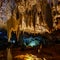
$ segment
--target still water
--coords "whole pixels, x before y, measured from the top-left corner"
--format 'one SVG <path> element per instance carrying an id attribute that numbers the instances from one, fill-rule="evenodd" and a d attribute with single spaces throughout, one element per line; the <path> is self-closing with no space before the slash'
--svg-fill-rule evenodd
<path id="1" fill-rule="evenodd" d="M 42 60 L 42 58 L 41 58 L 36 55 L 31 53 L 32 52 L 28 53 L 26 52 L 21 54 L 17 53 L 19 54 L 15 56 L 11 56 L 13 55 L 11 52 L 10 48 L 7 48 L 7 60 Z M 46 60 L 44 57 L 43 60 Z"/>
<path id="2" fill-rule="evenodd" d="M 10 48 L 7 48 L 7 60 L 12 60 L 13 57 L 12 56 Z"/>
<path id="3" fill-rule="evenodd" d="M 11 46 L 10 47 L 6 46 L 8 45 L 7 42 L 7 35 L 6 31 L 2 30 L 0 32 L 0 46 L 1 48 L 0 49 L 3 51 L 0 51 L 0 59 L 3 60 L 21 60 L 19 59 L 15 59 L 15 55 L 16 57 L 18 54 L 19 58 L 22 53 L 24 57 L 25 56 L 27 55 L 28 56 L 35 56 L 36 58 L 38 57 L 34 55 L 31 53 L 35 53 L 34 50 L 30 51 L 31 50 L 27 51 L 29 50 L 22 51 L 24 52 L 20 51 L 20 47 L 16 48 L 11 48 L 12 45 L 16 46 L 15 42 L 16 44 L 16 38 L 15 34 L 12 34 L 11 42 L 10 40 Z M 41 44 L 44 40 L 42 37 L 43 36 L 37 36 L 29 35 L 29 36 L 25 34 L 23 34 L 23 36 L 19 39 L 21 39 L 22 39 L 23 43 L 26 47 L 32 47 L 32 48 Z M 2 50 L 2 46 L 4 48 L 5 45 L 6 49 L 4 50 Z M 21 40 L 20 40 L 20 41 L 19 45 L 21 42 Z M 37 53 L 36 52 L 36 54 L 37 54 Z M 27 60 L 27 59 L 26 58 L 26 60 Z M 30 58 L 30 60 L 31 60 L 31 59 Z M 38 58 L 38 60 L 39 60 L 39 59 Z"/>

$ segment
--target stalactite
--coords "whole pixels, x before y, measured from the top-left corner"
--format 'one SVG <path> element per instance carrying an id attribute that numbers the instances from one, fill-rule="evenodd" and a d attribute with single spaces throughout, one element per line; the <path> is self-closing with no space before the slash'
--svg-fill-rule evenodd
<path id="1" fill-rule="evenodd" d="M 27 10 L 26 11 L 26 27 L 30 26 L 30 21 L 31 11 Z"/>
<path id="2" fill-rule="evenodd" d="M 16 18 L 18 21 L 19 17 L 19 12 L 18 7 L 17 5 L 16 12 Z"/>
<path id="3" fill-rule="evenodd" d="M 12 20 L 12 17 L 11 16 L 13 16 L 13 13 L 16 13 L 16 16 L 15 16 L 17 20 L 19 21 L 19 26 L 21 26 L 22 27 L 22 25 L 23 25 L 23 27 L 25 26 L 23 24 L 26 24 L 27 29 L 30 29 L 31 26 L 33 26 L 34 28 L 33 28 L 35 30 L 36 27 L 35 26 L 38 26 L 39 28 L 36 28 L 38 29 L 41 28 L 40 25 L 44 25 L 42 27 L 44 26 L 44 29 L 45 27 L 47 28 L 46 26 L 48 26 L 49 27 L 49 29 L 52 29 L 53 27 L 52 25 L 54 24 L 52 23 L 52 14 L 51 14 L 52 12 L 51 12 L 51 2 L 52 2 L 52 0 L 51 1 L 49 0 L 49 2 L 47 0 L 34 0 L 32 1 L 32 0 L 10 0 L 8 1 L 8 0 L 3 0 L 5 4 L 6 3 L 6 4 L 3 5 L 1 6 L 5 6 L 6 5 L 6 8 L 5 9 L 1 9 L 5 11 L 5 9 L 8 9 L 6 11 L 10 11 L 10 14 L 9 14 L 11 18 L 11 20 Z M 56 8 L 57 7 L 57 3 L 59 2 L 57 0 L 54 0 L 55 2 L 54 3 Z M 36 22 L 37 20 L 39 20 L 39 23 L 37 25 Z M 9 24 L 14 25 L 14 23 L 9 23 Z M 1 5 L 1 2 L 0 2 L 0 5 Z M 23 28 L 22 30 L 26 28 Z M 13 12 L 15 10 L 15 12 Z M 8 12 L 6 12 L 8 14 Z M 23 16 L 25 17 L 23 18 Z M 9 2 L 7 3 L 7 2 Z M 23 19 L 25 19 L 23 20 Z M 23 21 L 25 21 L 23 22 Z M 24 23 L 24 22 L 26 22 Z M 42 24 L 42 23 L 44 23 Z M 6 2 L 7 1 L 7 2 Z M 57 2 L 57 3 L 56 2 Z M 4 8 L 4 7 L 3 7 Z M 9 7 L 9 8 L 8 8 Z M 4 15 L 4 14 L 3 14 Z M 11 14 L 11 15 L 10 14 Z M 2 15 L 1 15 L 2 16 Z M 38 18 L 37 18 L 38 17 Z M 8 19 L 9 20 L 9 19 Z M 13 22 L 13 21 L 12 21 Z M 23 23 L 23 24 L 22 24 Z M 29 28 L 28 28 L 29 27 Z"/>
<path id="4" fill-rule="evenodd" d="M 26 27 L 28 27 L 28 17 L 26 13 L 25 21 L 26 23 Z"/>
<path id="5" fill-rule="evenodd" d="M 19 13 L 19 23 L 21 26 L 22 28 L 22 14 Z"/>
<path id="6" fill-rule="evenodd" d="M 29 11 L 28 23 L 31 28 L 31 11 Z"/>
<path id="7" fill-rule="evenodd" d="M 53 26 L 52 14 L 51 8 L 49 4 L 47 4 L 46 9 L 46 17 L 45 15 L 46 19 L 47 26 L 48 26 L 50 30 L 54 27 Z M 48 12 L 48 13 L 47 14 L 47 12 Z"/>
<path id="8" fill-rule="evenodd" d="M 0 9 L 2 5 L 2 1 L 0 1 Z"/>
<path id="9" fill-rule="evenodd" d="M 45 4 L 43 0 L 40 1 L 41 11 L 41 15 L 43 23 L 44 23 L 45 18 L 44 15 L 45 6 L 46 2 Z"/>
<path id="10" fill-rule="evenodd" d="M 25 19 L 26 27 L 28 27 L 28 20 L 27 11 L 26 9 L 25 15 Z"/>
<path id="11" fill-rule="evenodd" d="M 57 10 L 58 0 L 53 0 L 53 6 L 55 7 L 56 13 L 57 15 Z"/>
<path id="12" fill-rule="evenodd" d="M 8 38 L 8 42 L 10 42 L 11 35 L 12 31 L 16 33 L 17 41 L 18 39 L 18 37 L 19 33 L 18 35 L 19 31 L 18 28 L 19 30 L 19 25 L 18 27 L 19 23 L 18 25 L 18 20 L 16 20 L 16 14 L 15 10 L 13 11 L 12 9 L 12 14 L 10 19 L 6 22 L 7 26 L 7 32 Z"/>
<path id="13" fill-rule="evenodd" d="M 35 27 L 36 19 L 36 15 L 37 11 L 36 6 L 35 4 L 32 9 L 32 14 L 33 18 L 32 22 L 33 22 L 34 31 L 35 31 Z"/>
<path id="14" fill-rule="evenodd" d="M 39 23 L 41 26 L 42 21 L 43 23 L 43 18 L 41 13 L 42 12 L 38 13 L 39 19 Z"/>

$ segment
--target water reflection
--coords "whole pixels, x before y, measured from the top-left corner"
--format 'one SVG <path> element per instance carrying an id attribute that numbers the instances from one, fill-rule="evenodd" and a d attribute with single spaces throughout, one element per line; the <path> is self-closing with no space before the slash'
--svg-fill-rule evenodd
<path id="1" fill-rule="evenodd" d="M 25 60 L 41 60 L 43 59 L 39 58 L 35 55 L 26 53 L 25 55 L 19 55 L 15 56 L 15 58 Z"/>
<path id="2" fill-rule="evenodd" d="M 12 58 L 11 49 L 9 48 L 7 48 L 7 60 L 12 60 Z"/>
<path id="3" fill-rule="evenodd" d="M 26 33 L 22 34 L 24 33 L 21 34 L 19 39 L 21 43 L 19 44 L 24 43 L 25 46 L 31 46 L 31 47 L 39 45 L 42 41 L 44 45 L 45 43 L 45 39 L 41 36 L 35 36 L 31 34 Z M 8 39 L 6 31 L 2 30 L 0 32 L 0 40 L 1 42 L 4 41 L 4 43 L 7 42 Z M 12 36 L 10 42 L 11 43 L 15 44 L 17 39 L 16 38 L 16 34 L 12 33 Z M 23 40 L 23 41 L 22 42 L 22 40 Z"/>
<path id="4" fill-rule="evenodd" d="M 42 60 L 42 58 L 37 57 L 37 56 L 31 53 L 26 52 L 21 54 L 18 53 L 17 55 L 13 57 L 12 55 L 14 54 L 11 53 L 11 49 L 9 48 L 7 48 L 7 60 Z M 44 58 L 43 60 L 45 60 Z M 16 50 L 17 50 L 17 49 L 16 48 Z M 14 52 L 15 52 L 15 51 L 14 50 Z M 23 50 L 23 52 L 24 52 L 24 51 Z"/>
<path id="5" fill-rule="evenodd" d="M 29 54 L 29 51 L 23 51 L 23 53 L 20 50 L 18 51 L 19 48 L 22 48 L 20 46 L 18 48 L 16 48 L 16 51 L 14 51 L 14 48 L 13 47 L 12 48 L 10 48 L 13 45 L 15 47 L 17 46 L 17 43 L 16 43 L 16 37 L 15 34 L 12 34 L 11 42 L 10 40 L 11 44 L 9 48 L 7 48 L 8 47 L 8 43 L 7 43 L 7 33 L 4 33 L 4 32 L 0 32 L 0 40 L 1 42 L 0 42 L 0 46 L 2 47 L 1 44 L 3 45 L 3 47 L 6 46 L 7 49 L 6 50 L 6 52 L 3 51 L 6 55 L 3 54 L 5 56 L 5 58 L 2 59 L 2 60 L 5 60 L 6 57 L 6 60 L 16 60 L 14 59 L 14 55 L 18 54 L 17 55 L 19 54 L 20 56 L 22 54 L 24 55 L 24 53 L 28 52 L 28 54 Z M 25 33 L 25 34 L 21 34 L 21 36 L 20 36 L 21 38 L 20 38 L 21 39 L 19 43 L 20 44 L 20 42 L 25 44 L 25 46 L 28 46 L 28 47 L 31 46 L 31 47 L 37 46 L 37 45 L 40 45 L 40 44 L 44 39 L 42 38 L 42 36 L 33 36 L 33 35 L 29 35 Z M 30 52 L 34 53 L 31 50 Z M 13 51 L 11 51 L 11 49 L 13 50 Z M 18 53 L 15 52 L 17 51 Z M 2 43 L 4 43 L 4 45 Z M 12 52 L 14 53 L 12 54 Z M 1 41 L 4 41 L 4 42 Z M 27 55 L 30 56 L 30 55 Z M 5 45 L 5 44 L 7 44 Z M 24 47 L 22 46 L 22 47 Z M 22 39 L 21 38 L 22 38 Z M 23 41 L 22 41 L 23 40 Z"/>
<path id="6" fill-rule="evenodd" d="M 12 56 L 10 48 L 7 48 L 7 60 L 12 60 Z"/>

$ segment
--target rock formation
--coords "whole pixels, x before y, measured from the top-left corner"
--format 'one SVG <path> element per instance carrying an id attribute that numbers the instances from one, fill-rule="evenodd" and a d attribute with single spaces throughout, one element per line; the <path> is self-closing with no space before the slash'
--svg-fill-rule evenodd
<path id="1" fill-rule="evenodd" d="M 28 32 L 33 33 L 41 33 L 48 32 L 49 33 L 53 31 L 51 30 L 58 29 L 59 29 L 60 23 L 59 25 L 60 22 L 57 23 L 59 24 L 56 24 L 55 19 L 57 21 L 57 19 L 56 19 L 58 16 L 58 15 L 56 12 L 60 12 L 60 10 L 56 8 L 58 8 L 58 1 L 56 0 L 48 0 L 50 1 L 46 0 L 0 0 L 1 1 L 0 4 L 0 19 L 1 23 L 0 21 L 1 27 L 0 25 L 1 29 L 3 26 L 4 30 L 6 26 L 6 28 L 9 32 L 10 30 L 12 31 L 16 30 L 14 31 L 18 31 L 15 29 L 18 29 L 18 28 L 14 27 L 18 25 L 19 27 L 19 32 L 20 31 L 24 31 L 30 33 Z M 12 27 L 14 28 L 11 30 L 11 26 Z M 57 17 L 55 18 L 56 14 L 57 16 Z M 12 14 L 13 12 L 14 14 Z M 15 14 L 15 16 L 13 15 Z M 55 15 L 53 15 L 54 13 Z M 18 24 L 17 22 L 18 20 Z M 10 41 L 10 38 L 9 39 Z"/>

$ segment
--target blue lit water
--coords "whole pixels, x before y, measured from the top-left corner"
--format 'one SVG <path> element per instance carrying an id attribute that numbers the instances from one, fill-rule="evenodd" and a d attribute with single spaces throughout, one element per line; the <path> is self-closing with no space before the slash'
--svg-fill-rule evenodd
<path id="1" fill-rule="evenodd" d="M 25 33 L 22 38 L 23 42 L 25 46 L 32 46 L 30 47 L 36 46 L 41 44 L 44 39 L 43 40 L 42 36 L 35 36 L 31 35 L 28 37 L 25 36 Z M 7 34 L 5 31 L 0 31 L 0 43 L 3 42 L 7 42 L 8 41 Z M 14 44 L 15 42 L 16 44 L 16 35 L 14 34 L 12 34 L 12 37 L 10 42 Z"/>
<path id="2" fill-rule="evenodd" d="M 41 36 L 37 36 L 33 37 L 34 36 L 30 36 L 28 37 L 23 37 L 24 44 L 27 46 L 32 46 L 30 47 L 36 46 L 41 44 L 43 39 Z"/>
<path id="3" fill-rule="evenodd" d="M 2 33 L 3 32 L 0 32 L 0 36 Z"/>

